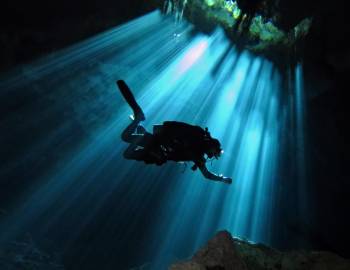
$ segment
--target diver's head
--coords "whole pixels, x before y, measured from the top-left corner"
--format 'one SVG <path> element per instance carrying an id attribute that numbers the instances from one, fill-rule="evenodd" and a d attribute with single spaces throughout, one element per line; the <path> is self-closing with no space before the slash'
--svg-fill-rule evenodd
<path id="1" fill-rule="evenodd" d="M 209 159 L 214 157 L 217 159 L 220 157 L 223 152 L 222 148 L 221 150 L 221 145 L 219 141 L 219 140 L 212 138 L 208 138 L 205 143 L 205 152 Z"/>

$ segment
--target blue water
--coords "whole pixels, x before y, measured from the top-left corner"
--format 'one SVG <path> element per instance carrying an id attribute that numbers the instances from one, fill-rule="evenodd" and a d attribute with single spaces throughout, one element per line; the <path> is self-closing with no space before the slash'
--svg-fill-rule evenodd
<path id="1" fill-rule="evenodd" d="M 77 270 L 82 265 L 87 269 L 93 256 L 101 259 L 100 269 L 108 269 L 113 264 L 135 265 L 146 259 L 153 265 L 153 269 L 164 269 L 168 263 L 189 256 L 219 230 L 226 229 L 234 235 L 254 241 L 270 244 L 276 231 L 274 214 L 279 207 L 276 195 L 280 186 L 279 170 L 285 153 L 285 138 L 292 133 L 300 147 L 299 157 L 303 157 L 304 141 L 303 127 L 304 107 L 302 65 L 290 70 L 291 78 L 288 84 L 290 97 L 286 103 L 282 97 L 285 90 L 279 70 L 269 61 L 246 52 L 239 52 L 230 44 L 222 30 L 218 29 L 209 35 L 193 34 L 191 25 L 185 22 L 175 22 L 172 17 L 164 17 L 156 11 L 62 51 L 55 53 L 32 64 L 18 68 L 1 79 L 1 96 L 9 96 L 13 93 L 19 93 L 28 87 L 40 96 L 38 103 L 43 105 L 27 124 L 20 127 L 21 132 L 29 134 L 35 126 L 43 127 L 43 136 L 29 138 L 29 146 L 1 170 L 2 176 L 6 177 L 26 163 L 35 167 L 45 155 L 54 155 L 56 160 L 36 174 L 35 182 L 13 200 L 10 213 L 2 223 L 7 233 L 0 235 L 1 240 L 9 240 L 24 232 L 33 232 L 39 238 L 53 239 L 64 252 L 75 254 L 77 259 L 68 260 Z M 123 159 L 122 154 L 127 145 L 120 140 L 120 133 L 129 122 L 128 115 L 132 113 L 115 88 L 116 79 L 124 79 L 133 90 L 146 115 L 145 127 L 152 131 L 152 125 L 168 120 L 176 120 L 209 128 L 211 135 L 220 140 L 225 152 L 220 159 L 208 165 L 209 170 L 234 178 L 232 185 L 205 180 L 199 171 L 194 172 L 184 165 L 170 162 L 161 167 Z M 67 114 L 66 118 L 49 130 L 44 126 L 53 116 Z M 20 109 L 5 121 L 12 122 L 16 116 L 26 114 L 26 108 Z M 302 159 L 298 158 L 298 177 L 302 179 L 304 170 Z M 304 192 L 300 183 L 300 195 Z"/>

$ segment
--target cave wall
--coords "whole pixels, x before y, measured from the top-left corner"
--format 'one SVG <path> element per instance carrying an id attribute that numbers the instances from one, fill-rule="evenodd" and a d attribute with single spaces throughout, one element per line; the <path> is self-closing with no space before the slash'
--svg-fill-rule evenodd
<path id="1" fill-rule="evenodd" d="M 308 160 L 310 164 L 310 171 L 309 175 L 312 186 L 311 194 L 314 202 L 313 208 L 316 218 L 309 224 L 305 224 L 295 230 L 299 237 L 308 238 L 320 248 L 330 249 L 346 257 L 350 256 L 347 246 L 350 239 L 348 229 L 350 225 L 347 215 L 349 208 L 348 192 L 349 188 L 347 137 L 346 132 L 348 121 L 346 116 L 347 106 L 346 94 L 349 83 L 348 75 L 350 58 L 349 47 L 345 41 L 349 33 L 349 29 L 346 16 L 345 2 L 339 0 L 330 2 L 322 1 L 315 4 L 311 1 L 303 1 L 281 0 L 286 20 L 299 18 L 298 12 L 306 10 L 308 14 L 314 15 L 314 23 L 304 45 L 303 56 L 305 67 L 307 97 L 307 121 L 309 146 L 308 153 Z M 0 70 L 4 72 L 22 63 L 27 63 L 39 57 L 72 44 L 143 14 L 157 7 L 157 3 L 146 1 L 117 1 L 105 0 L 69 1 L 65 0 L 53 2 L 43 1 L 34 1 L 28 2 L 7 0 L 1 2 L 0 15 Z M 15 106 L 30 106 L 37 97 L 28 93 L 18 97 L 11 108 L 8 102 L 3 100 L 5 105 L 1 103 L 2 115 L 9 114 Z M 30 137 L 23 143 L 30 144 Z M 6 194 L 9 199 L 12 195 Z M 280 241 L 285 241 L 281 236 Z"/>

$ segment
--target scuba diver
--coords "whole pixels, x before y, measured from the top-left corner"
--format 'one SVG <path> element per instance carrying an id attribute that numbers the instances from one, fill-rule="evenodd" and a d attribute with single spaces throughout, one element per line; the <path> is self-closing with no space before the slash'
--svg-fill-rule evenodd
<path id="1" fill-rule="evenodd" d="M 126 127 L 121 136 L 122 140 L 130 144 L 122 155 L 127 159 L 143 161 L 147 164 L 152 164 L 161 165 L 170 160 L 177 162 L 193 161 L 194 164 L 191 169 L 195 171 L 198 168 L 205 178 L 215 181 L 220 181 L 228 184 L 232 184 L 232 179 L 224 176 L 215 174 L 209 171 L 206 166 L 206 161 L 214 158 L 218 159 L 223 152 L 220 143 L 217 139 L 212 138 L 207 128 L 203 129 L 200 127 L 181 122 L 173 121 L 165 121 L 162 125 L 153 125 L 153 134 L 148 132 L 140 123 L 145 120 L 145 116 L 141 108 L 136 101 L 131 91 L 127 85 L 123 80 L 118 80 L 117 84 L 124 98 L 133 110 L 133 115 L 130 116 L 132 122 Z"/>

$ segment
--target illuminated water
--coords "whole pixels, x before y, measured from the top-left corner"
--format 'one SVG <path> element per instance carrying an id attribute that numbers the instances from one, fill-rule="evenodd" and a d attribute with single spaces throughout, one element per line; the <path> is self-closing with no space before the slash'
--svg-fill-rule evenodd
<path id="1" fill-rule="evenodd" d="M 65 114 L 69 115 L 39 138 L 33 138 L 30 147 L 3 168 L 0 175 L 6 177 L 26 163 L 36 166 L 45 154 L 61 153 L 56 161 L 40 173 L 40 179 L 19 197 L 15 199 L 9 215 L 1 224 L 7 233 L 0 235 L 3 241 L 25 232 L 32 232 L 38 237 L 51 239 L 72 258 L 66 260 L 78 269 L 97 269 L 90 261 L 95 255 L 102 262 L 99 269 L 106 269 L 113 264 L 136 265 L 145 260 L 152 261 L 154 269 L 162 269 L 170 261 L 189 256 L 218 230 L 226 229 L 234 235 L 271 245 L 275 230 L 274 215 L 278 208 L 279 171 L 284 155 L 285 138 L 293 134 L 300 145 L 298 157 L 303 157 L 303 97 L 302 66 L 292 70 L 288 85 L 290 89 L 288 102 L 281 96 L 285 91 L 280 73 L 271 62 L 245 52 L 239 53 L 230 45 L 223 32 L 218 28 L 212 35 L 192 34 L 192 26 L 184 22 L 175 24 L 171 17 L 163 17 L 156 11 L 14 72 L 1 81 L 1 96 L 8 96 L 27 87 L 37 87 L 42 100 L 58 100 L 69 107 L 71 111 L 62 111 L 60 103 L 46 104 L 29 124 L 20 127 L 24 134 L 50 121 L 50 115 Z M 145 127 L 151 131 L 152 125 L 167 120 L 177 120 L 208 127 L 213 137 L 219 138 L 225 151 L 221 159 L 208 166 L 211 171 L 233 177 L 233 185 L 227 185 L 207 180 L 183 165 L 170 162 L 162 167 L 124 160 L 121 155 L 126 146 L 119 135 L 128 122 L 131 111 L 124 103 L 115 86 L 116 79 L 124 79 L 134 91 L 147 117 Z M 303 178 L 303 159 L 297 158 L 298 178 Z M 8 116 L 9 123 L 16 117 Z M 301 195 L 304 187 L 299 184 Z M 69 150 L 62 152 L 62 147 Z"/>

